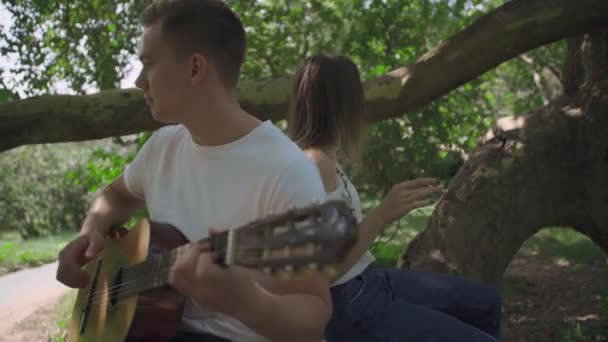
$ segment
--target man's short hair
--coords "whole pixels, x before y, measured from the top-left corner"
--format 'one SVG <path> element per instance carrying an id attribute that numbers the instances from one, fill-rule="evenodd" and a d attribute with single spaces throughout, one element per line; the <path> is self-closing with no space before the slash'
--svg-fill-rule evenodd
<path id="1" fill-rule="evenodd" d="M 156 0 L 145 9 L 141 18 L 142 25 L 145 27 L 161 22 L 162 36 L 175 51 L 178 57 L 185 57 L 195 52 L 203 53 L 213 61 L 219 68 L 220 75 L 226 86 L 235 88 L 239 79 L 242 65 L 244 61 L 246 49 L 246 42 L 245 31 L 241 21 L 228 5 L 220 0 Z"/>

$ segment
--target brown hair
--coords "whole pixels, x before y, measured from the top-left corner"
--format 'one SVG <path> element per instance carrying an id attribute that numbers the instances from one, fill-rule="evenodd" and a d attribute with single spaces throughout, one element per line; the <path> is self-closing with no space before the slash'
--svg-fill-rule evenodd
<path id="1" fill-rule="evenodd" d="M 205 53 L 219 67 L 221 76 L 226 86 L 236 88 L 245 56 L 246 46 L 245 30 L 240 20 L 230 7 L 220 0 L 154 0 L 144 11 L 141 18 L 142 26 L 149 26 L 161 22 L 163 36 L 176 52 L 178 58 L 184 57 L 195 51 Z"/>
<path id="2" fill-rule="evenodd" d="M 334 146 L 338 147 L 341 153 L 352 160 L 356 158 L 358 150 L 363 121 L 364 92 L 357 66 L 346 56 L 317 54 L 306 58 L 297 71 L 294 78 L 288 123 L 288 127 L 290 138 L 303 149 L 314 147 L 320 148 Z"/>

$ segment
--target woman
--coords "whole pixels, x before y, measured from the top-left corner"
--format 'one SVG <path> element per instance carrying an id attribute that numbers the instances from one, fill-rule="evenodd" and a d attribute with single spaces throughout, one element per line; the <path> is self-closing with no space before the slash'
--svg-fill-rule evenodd
<path id="1" fill-rule="evenodd" d="M 460 277 L 434 273 L 382 268 L 373 265 L 374 257 L 367 249 L 386 226 L 414 209 L 432 203 L 431 196 L 443 190 L 434 179 L 424 178 L 404 182 L 394 186 L 379 206 L 363 218 L 359 196 L 338 162 L 338 155 L 354 158 L 363 126 L 363 89 L 356 65 L 346 57 L 319 54 L 306 59 L 297 71 L 294 79 L 288 127 L 291 137 L 318 166 L 329 198 L 342 198 L 349 204 L 360 224 L 358 241 L 344 263 L 338 266 L 338 275 L 331 289 L 334 312 L 326 331 L 326 341 L 494 341 L 499 339 L 501 300 L 497 290 Z"/>

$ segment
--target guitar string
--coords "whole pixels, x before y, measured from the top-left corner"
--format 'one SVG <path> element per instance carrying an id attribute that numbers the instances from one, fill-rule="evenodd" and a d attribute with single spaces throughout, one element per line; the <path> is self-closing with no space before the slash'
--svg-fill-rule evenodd
<path id="1" fill-rule="evenodd" d="M 87 297 L 84 297 L 88 300 L 95 300 L 99 296 L 107 293 L 112 292 L 117 289 L 121 288 L 130 290 L 139 286 L 144 287 L 143 285 L 157 276 L 161 275 L 168 270 L 170 270 L 171 265 L 169 268 L 164 268 L 156 270 L 152 269 L 152 272 L 148 272 L 142 275 L 141 273 L 146 270 L 145 268 L 137 270 L 132 274 L 136 277 L 131 280 L 117 284 L 106 289 L 97 290 L 92 293 L 87 293 Z M 178 254 L 184 251 L 180 248 L 176 249 L 176 253 L 172 252 L 169 257 L 171 263 L 173 263 Z M 90 291 L 91 286 L 87 287 Z"/>
<path id="2" fill-rule="evenodd" d="M 144 274 L 143 277 L 139 277 L 139 273 L 143 270 L 145 270 L 145 268 L 141 270 L 135 271 L 136 278 L 130 281 L 124 282 L 106 289 L 110 291 L 114 290 L 116 287 L 120 287 L 143 280 L 147 280 L 151 276 L 155 276 L 154 272 Z M 181 246 L 169 252 L 170 263 L 173 263 L 178 254 L 185 251 L 185 246 Z M 100 291 L 96 291 L 91 294 L 87 292 L 85 298 L 91 295 L 94 296 L 103 291 L 101 289 Z M 213 252 L 216 253 L 223 253 L 227 250 L 223 248 Z M 149 259 L 138 265 L 132 265 L 136 267 L 142 264 L 149 263 L 152 261 Z M 87 286 L 87 290 L 90 291 L 91 286 Z M 162 269 L 158 271 L 163 271 Z"/>
<path id="3" fill-rule="evenodd" d="M 149 277 L 141 278 L 133 284 L 129 286 L 120 289 L 118 294 L 114 297 L 117 299 L 121 299 L 133 295 L 141 289 L 146 288 L 148 281 L 154 280 L 152 277 L 158 275 L 164 275 L 169 274 L 170 268 L 161 272 L 157 272 L 152 276 Z M 97 304 L 101 302 L 107 302 L 108 298 L 112 297 L 111 290 L 99 290 L 94 297 L 83 303 L 84 306 L 88 304 L 92 305 Z M 135 293 L 131 293 L 128 291 L 132 291 L 135 290 Z"/>
<path id="4" fill-rule="evenodd" d="M 83 306 L 89 304 L 94 304 L 98 303 L 102 300 L 110 297 L 110 293 L 118 288 L 122 288 L 119 291 L 123 292 L 135 290 L 139 290 L 146 287 L 148 282 L 158 276 L 163 276 L 169 273 L 172 267 L 171 265 L 169 267 L 147 274 L 143 276 L 127 282 L 112 286 L 110 288 L 101 290 L 95 290 L 91 295 L 90 290 L 91 286 L 88 287 Z M 174 259 L 183 247 L 176 249 L 177 253 L 171 252 L 170 256 L 171 260 L 171 263 L 175 261 Z M 223 249 L 216 252 L 217 253 L 222 253 L 227 250 Z M 118 294 L 115 298 L 124 298 Z"/>
<path id="5" fill-rule="evenodd" d="M 154 281 L 157 277 L 164 276 L 170 273 L 172 265 L 168 267 L 162 268 L 150 273 L 148 273 L 133 280 L 111 287 L 107 289 L 97 290 L 93 293 L 93 297 L 87 299 L 83 302 L 83 306 L 90 302 L 91 305 L 96 304 L 102 301 L 108 301 L 106 300 L 113 295 L 110 293 L 119 288 L 116 298 L 121 299 L 129 296 L 135 293 L 129 293 L 132 291 L 138 292 L 139 290 L 147 287 L 150 281 Z M 176 255 L 172 255 L 172 263 L 175 256 Z M 223 252 L 226 250 L 222 250 L 218 252 Z"/>
<path id="6" fill-rule="evenodd" d="M 115 285 L 103 290 L 97 290 L 92 293 L 87 293 L 87 300 L 92 300 L 96 299 L 99 295 L 103 295 L 113 291 L 119 288 L 131 289 L 139 287 L 144 288 L 146 283 L 151 280 L 157 276 L 164 275 L 166 272 L 171 270 L 172 265 L 167 268 L 162 268 L 158 270 L 152 270 L 153 272 L 143 274 L 143 276 L 140 274 L 144 269 L 139 270 L 134 273 L 135 277 L 134 279 L 126 282 Z M 171 253 L 170 258 L 170 262 L 173 263 L 178 254 L 184 251 L 177 249 L 177 253 Z M 218 250 L 218 253 L 222 253 L 226 250 Z M 144 282 L 143 287 L 141 282 Z M 90 285 L 88 288 L 90 289 Z"/>
<path id="7" fill-rule="evenodd" d="M 147 287 L 146 285 L 142 286 L 141 282 L 145 281 L 152 276 L 159 275 L 164 275 L 169 273 L 171 269 L 171 266 L 161 271 L 157 272 L 153 274 L 139 279 L 139 283 L 131 285 L 120 290 L 119 294 L 115 295 L 117 300 L 125 298 L 130 296 L 139 291 L 139 289 Z M 96 296 L 89 302 L 83 302 L 83 306 L 87 304 L 94 305 L 94 304 L 105 303 L 109 302 L 107 299 L 111 296 L 110 291 L 102 290 L 103 291 L 98 291 Z M 132 291 L 136 289 L 135 293 L 131 293 L 128 291 Z"/>
<path id="8" fill-rule="evenodd" d="M 87 293 L 85 298 L 89 297 L 93 299 L 97 298 L 98 296 L 115 290 L 118 288 L 120 288 L 132 290 L 134 285 L 136 289 L 140 285 L 141 286 L 140 282 L 147 282 L 154 279 L 154 277 L 167 274 L 165 273 L 171 270 L 172 266 L 171 264 L 168 268 L 163 268 L 156 270 L 151 270 L 154 272 L 146 273 L 143 276 L 135 273 L 135 278 L 131 280 L 112 286 L 106 289 L 100 290 L 96 290 L 92 293 Z M 177 254 L 183 252 L 180 246 L 180 249 L 176 249 L 177 253 L 171 252 L 170 259 L 170 263 L 172 264 L 177 256 Z M 225 253 L 227 249 L 223 248 L 214 252 L 220 254 Z M 90 292 L 90 285 L 88 289 Z"/>
<path id="9" fill-rule="evenodd" d="M 122 291 L 135 289 L 140 288 L 144 288 L 147 283 L 152 280 L 157 276 L 161 275 L 168 269 L 164 269 L 154 272 L 148 273 L 142 276 L 137 275 L 135 279 L 112 286 L 106 289 L 95 290 L 93 293 L 87 293 L 85 297 L 85 301 L 83 305 L 89 302 L 96 303 L 99 298 L 104 296 L 108 296 L 108 293 L 112 292 L 116 290 Z M 88 286 L 89 292 L 91 287 Z"/>

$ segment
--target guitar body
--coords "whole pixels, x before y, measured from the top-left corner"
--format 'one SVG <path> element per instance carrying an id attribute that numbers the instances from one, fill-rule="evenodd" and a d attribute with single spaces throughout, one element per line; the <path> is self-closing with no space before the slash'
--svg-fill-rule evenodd
<path id="1" fill-rule="evenodd" d="M 161 287 L 122 299 L 114 305 L 111 305 L 109 296 L 97 296 L 89 311 L 85 329 L 81 335 L 80 330 L 83 313 L 80 309 L 83 305 L 87 295 L 87 289 L 79 290 L 73 310 L 67 338 L 67 342 L 149 341 L 153 342 L 170 341 L 175 335 L 183 311 L 184 299 L 178 292 L 169 287 Z M 141 220 L 130 232 L 123 228 L 119 228 L 114 237 L 106 239 L 104 249 L 100 257 L 102 261 L 99 268 L 96 291 L 106 292 L 108 284 L 112 284 L 111 277 L 117 273 L 121 267 L 127 267 L 144 261 L 150 255 L 171 250 L 188 242 L 180 232 L 170 225 Z M 95 261 L 85 265 L 85 270 L 93 277 L 98 266 Z"/>
<path id="2" fill-rule="evenodd" d="M 117 342 L 124 341 L 169 342 L 175 336 L 183 313 L 185 298 L 169 285 L 168 274 L 179 252 L 185 250 L 189 242 L 179 230 L 168 224 L 157 223 L 145 219 L 139 221 L 133 229 L 117 228 L 105 241 L 104 249 L 98 258 L 85 265 L 84 269 L 91 277 L 90 285 L 78 291 L 68 330 L 67 342 Z M 238 228 L 214 234 L 204 239 L 218 256 L 216 263 L 225 266 L 235 265 L 258 270 L 271 275 L 291 275 L 332 271 L 330 264 L 343 261 L 356 240 L 356 220 L 347 206 L 341 201 L 329 201 L 325 203 L 298 209 L 256 220 Z"/>

